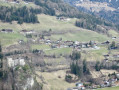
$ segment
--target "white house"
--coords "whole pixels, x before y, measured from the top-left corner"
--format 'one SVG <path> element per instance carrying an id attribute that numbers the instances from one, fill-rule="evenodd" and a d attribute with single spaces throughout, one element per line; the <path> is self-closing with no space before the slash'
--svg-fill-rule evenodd
<path id="1" fill-rule="evenodd" d="M 25 64 L 25 63 L 24 59 L 21 59 L 21 58 L 13 60 L 12 58 L 7 58 L 8 62 L 8 66 L 11 67 L 13 67 L 19 65 L 24 66 Z"/>
<path id="2" fill-rule="evenodd" d="M 75 41 L 75 44 L 78 45 L 80 43 L 77 41 Z"/>
<path id="3" fill-rule="evenodd" d="M 76 83 L 77 88 L 82 90 L 86 88 L 84 87 L 83 83 L 77 82 L 79 83 Z"/>

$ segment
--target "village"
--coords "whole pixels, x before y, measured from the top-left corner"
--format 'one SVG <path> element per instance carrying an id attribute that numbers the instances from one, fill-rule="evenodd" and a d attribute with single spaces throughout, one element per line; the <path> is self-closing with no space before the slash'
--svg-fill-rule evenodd
<path id="1" fill-rule="evenodd" d="M 26 62 L 32 63 L 34 68 L 37 70 L 35 71 L 46 72 L 54 72 L 60 70 L 65 70 L 69 71 L 66 75 L 71 75 L 74 80 L 72 78 L 72 82 L 68 82 L 70 83 L 74 83 L 77 85 L 73 88 L 67 87 L 67 90 L 90 90 L 94 89 L 107 87 L 118 86 L 119 84 L 119 61 L 119 54 L 113 53 L 111 53 L 111 50 L 117 50 L 118 48 L 118 43 L 113 46 L 109 48 L 110 45 L 112 45 L 112 41 L 99 42 L 93 41 L 83 42 L 68 40 L 64 41 L 61 37 L 59 40 L 54 40 L 49 37 L 55 34 L 62 34 L 58 32 L 53 32 L 52 30 L 40 32 L 40 33 L 34 30 L 22 30 L 18 32 L 23 35 L 27 38 L 27 41 L 22 40 L 18 40 L 18 43 L 13 45 L 7 46 L 9 47 L 4 48 L 4 53 L 7 60 L 8 66 L 9 68 L 13 68 L 14 70 L 20 66 L 22 67 L 26 65 Z M 103 66 L 100 71 L 95 71 L 95 69 L 96 61 L 87 61 L 87 64 L 89 68 L 90 72 L 91 73 L 87 76 L 86 74 L 86 77 L 90 77 L 89 79 L 79 80 L 77 76 L 72 76 L 71 72 L 70 74 L 70 68 L 69 66 L 72 61 L 70 58 L 71 53 L 69 54 L 66 53 L 64 54 L 61 52 L 58 54 L 53 53 L 47 54 L 47 51 L 50 51 L 60 49 L 70 48 L 72 53 L 74 51 L 75 51 L 83 53 L 83 52 L 99 50 L 104 46 L 106 46 L 106 47 L 109 51 L 110 52 L 100 55 L 104 57 L 100 62 L 102 65 Z M 15 32 L 11 29 L 3 29 L 2 28 L 1 33 L 7 33 L 5 34 L 13 33 Z M 63 58 L 64 60 L 57 63 L 58 62 L 54 60 L 61 59 L 59 58 Z M 38 48 L 35 48 L 32 46 L 36 45 Z M 116 38 L 113 37 L 113 40 L 117 39 Z M 61 67 L 57 67 L 61 65 L 63 66 Z M 57 68 L 52 68 L 55 66 Z M 42 47 L 39 48 L 39 45 L 40 46 Z M 43 47 L 44 45 L 45 47 L 45 48 Z M 61 75 L 57 76 L 60 77 L 60 76 Z"/>
<path id="2" fill-rule="evenodd" d="M 119 34 L 118 11 L 118 0 L 83 0 L 0 0 L 0 90 L 118 90 L 119 88 Z"/>

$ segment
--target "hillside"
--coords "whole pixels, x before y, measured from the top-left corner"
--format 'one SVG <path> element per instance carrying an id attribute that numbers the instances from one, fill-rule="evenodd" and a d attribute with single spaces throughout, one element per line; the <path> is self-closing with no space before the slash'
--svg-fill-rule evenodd
<path id="1" fill-rule="evenodd" d="M 38 21 L 37 13 L 38 14 L 42 14 L 42 13 L 53 16 L 61 17 L 61 16 L 65 17 L 76 18 L 81 19 L 79 20 L 84 19 L 86 21 L 88 26 L 86 27 L 82 27 L 84 28 L 94 30 L 93 27 L 97 27 L 97 25 L 106 26 L 108 25 L 109 26 L 113 28 L 114 28 L 114 25 L 113 24 L 109 22 L 99 18 L 100 17 L 97 17 L 90 15 L 87 14 L 77 10 L 77 9 L 73 7 L 68 4 L 65 3 L 61 0 L 56 1 L 54 0 L 44 0 L 46 1 L 38 0 L 32 0 L 30 1 L 28 0 L 28 3 L 26 4 L 26 2 L 25 1 L 19 2 L 14 2 L 14 8 L 11 3 L 10 1 L 11 7 L 7 6 L 9 4 L 7 4 L 8 2 L 5 2 L 1 1 L 4 3 L 2 7 L 0 9 L 1 15 L 0 13 L 0 18 L 3 22 L 7 22 L 18 21 L 19 24 L 22 24 L 23 22 L 30 23 L 40 23 L 40 21 Z M 20 5 L 25 2 L 26 6 L 22 5 L 24 6 L 21 6 Z M 17 7 L 19 6 L 20 6 L 21 7 Z"/>
<path id="2" fill-rule="evenodd" d="M 86 12 L 87 12 L 96 16 L 98 16 L 107 20 L 116 24 L 119 24 L 118 21 L 119 23 L 119 18 L 118 20 L 119 14 L 118 13 L 119 1 L 117 0 L 65 0 L 63 1 L 67 2 L 76 7 L 80 10 Z"/>
<path id="3" fill-rule="evenodd" d="M 108 6 L 118 9 L 119 5 L 119 0 L 64 0 L 64 1 L 72 3 L 73 2 L 82 2 L 80 3 L 86 2 L 90 2 L 90 1 L 94 2 L 107 3 L 108 3 Z"/>
<path id="4" fill-rule="evenodd" d="M 67 37 L 72 37 L 71 39 L 74 40 L 83 41 L 96 40 L 100 41 L 104 41 L 110 39 L 106 36 L 108 35 L 102 35 L 97 33 L 93 31 L 88 30 L 78 27 L 75 26 L 75 23 L 77 19 L 75 18 L 70 18 L 70 21 L 63 21 L 57 20 L 55 16 L 51 16 L 42 14 L 40 15 L 38 15 L 38 21 L 39 19 L 40 23 L 36 24 L 23 23 L 22 25 L 18 24 L 14 20 L 14 22 L 11 23 L 13 24 L 0 22 L 0 29 L 11 29 L 15 32 L 8 35 L 3 33 L 1 33 L 1 37 L 1 42 L 3 45 L 8 45 L 18 41 L 19 40 L 24 39 L 26 42 L 26 37 L 21 34 L 19 34 L 20 31 L 24 29 L 29 30 L 34 30 L 40 32 L 44 31 L 44 30 L 48 31 L 50 29 L 54 32 L 64 32 L 64 34 L 54 35 L 53 34 L 52 38 L 57 39 L 61 38 L 61 37 L 65 40 L 70 40 L 70 38 Z M 85 34 L 89 35 L 90 36 L 85 36 Z M 2 38 L 2 37 L 4 37 L 6 38 Z"/>
<path id="5" fill-rule="evenodd" d="M 62 0 L 0 0 L 0 90 L 82 90 L 82 89 L 86 90 L 90 89 L 90 90 L 102 88 L 109 89 L 105 87 L 112 87 L 114 90 L 113 86 L 119 86 L 119 77 L 117 76 L 119 72 L 119 33 L 115 24 L 111 22 L 97 16 L 86 13 L 82 10 L 81 12 L 76 8 L 70 5 L 71 4 L 73 5 L 72 0 L 68 0 L 70 4 L 67 3 Z M 115 10 L 116 8 L 107 5 L 105 10 Z M 89 2 L 89 0 L 80 0 L 81 6 L 84 1 Z M 102 3 L 99 8 L 103 6 Z"/>

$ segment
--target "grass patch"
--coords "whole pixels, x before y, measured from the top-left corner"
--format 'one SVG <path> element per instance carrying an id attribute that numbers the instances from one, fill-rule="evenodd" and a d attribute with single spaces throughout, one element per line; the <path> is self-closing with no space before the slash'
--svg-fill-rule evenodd
<path id="1" fill-rule="evenodd" d="M 54 55 L 52 54 L 58 55 L 62 54 L 63 55 L 67 55 L 71 54 L 72 50 L 72 48 L 56 48 L 58 49 L 54 49 L 45 51 L 46 54 L 49 55 Z"/>
<path id="2" fill-rule="evenodd" d="M 108 32 L 111 36 L 112 34 L 112 37 L 118 37 L 119 36 L 118 32 L 117 32 L 113 30 L 109 30 Z"/>
<path id="3" fill-rule="evenodd" d="M 88 53 L 84 54 L 86 53 L 82 53 L 82 59 L 86 59 L 88 61 L 103 60 L 104 58 L 104 56 L 102 56 L 108 53 L 108 49 L 105 47 L 100 47 L 100 49 L 98 50 L 93 50 L 85 51 Z"/>
<path id="4" fill-rule="evenodd" d="M 61 39 L 66 40 L 79 41 L 83 41 L 83 42 L 92 40 L 93 41 L 97 41 L 101 42 L 112 39 L 110 38 L 105 35 L 100 34 L 93 31 L 85 30 L 81 30 L 73 33 L 67 33 L 63 35 L 64 34 L 60 35 L 53 35 L 52 38 L 56 39 L 63 38 Z"/>
<path id="5" fill-rule="evenodd" d="M 32 24 L 28 23 L 30 24 L 25 23 L 21 25 L 22 27 L 29 30 L 29 29 L 33 29 L 39 31 L 47 30 L 52 29 L 52 31 L 61 31 L 74 30 L 78 30 L 79 28 L 74 25 L 74 24 L 76 20 L 75 18 L 70 19 L 70 21 L 63 21 L 57 20 L 55 16 L 52 16 L 41 14 L 39 16 L 38 14 L 38 19 L 40 22 L 41 23 Z"/>
<path id="6" fill-rule="evenodd" d="M 7 28 L 12 29 L 14 30 L 17 31 L 24 29 L 31 30 L 35 30 L 40 31 L 47 30 L 51 29 L 55 31 L 58 30 L 56 31 L 61 31 L 74 30 L 78 30 L 79 28 L 74 25 L 74 24 L 76 20 L 75 18 L 70 19 L 70 21 L 63 21 L 57 20 L 55 16 L 51 16 L 42 14 L 40 14 L 39 13 L 38 18 L 40 22 L 40 23 L 33 24 L 31 23 L 24 23 L 20 25 L 21 24 L 16 24 L 18 23 L 14 21 L 14 22 L 11 23 L 13 24 L 0 22 L 0 29 L 9 29 Z"/>
<path id="7" fill-rule="evenodd" d="M 99 90 L 119 90 L 119 86 L 117 87 L 112 87 L 100 89 L 96 89 Z"/>
<path id="8" fill-rule="evenodd" d="M 63 57 L 59 57 L 61 58 L 51 58 L 53 59 L 49 58 L 45 58 L 44 61 L 47 63 L 59 63 L 65 61 L 65 58 Z"/>
<path id="9" fill-rule="evenodd" d="M 16 41 L 23 39 L 21 40 L 26 40 L 26 38 L 22 35 L 18 33 L 0 33 L 0 40 L 3 46 L 11 45 L 12 44 L 18 42 Z"/>
<path id="10" fill-rule="evenodd" d="M 100 49 L 98 50 L 92 50 L 91 52 L 99 55 L 103 55 L 108 53 L 108 49 L 104 47 L 100 47 Z"/>
<path id="11" fill-rule="evenodd" d="M 41 50 L 50 49 L 50 46 L 45 44 L 40 44 L 42 45 L 32 45 L 32 49 L 36 49 Z"/>
<path id="12" fill-rule="evenodd" d="M 43 87 L 44 85 L 43 90 L 65 90 L 70 87 L 74 87 L 76 85 L 73 83 L 69 83 L 65 81 L 66 70 L 65 72 L 65 70 L 61 70 L 59 71 L 53 72 L 47 73 L 49 72 L 45 72 L 39 73 L 41 72 L 36 72 L 40 77 L 42 75 L 45 79 L 45 81 L 49 84 L 44 84 Z M 61 76 L 61 78 L 58 78 L 58 76 Z"/>

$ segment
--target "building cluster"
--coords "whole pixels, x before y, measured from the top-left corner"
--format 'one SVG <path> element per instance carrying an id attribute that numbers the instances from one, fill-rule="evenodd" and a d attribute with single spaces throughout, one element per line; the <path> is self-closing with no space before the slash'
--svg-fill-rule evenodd
<path id="1" fill-rule="evenodd" d="M 70 19 L 65 17 L 58 17 L 55 19 L 62 21 L 70 21 Z"/>
<path id="2" fill-rule="evenodd" d="M 21 30 L 20 33 L 25 35 L 30 34 L 34 34 L 36 32 L 33 30 Z"/>
<path id="3" fill-rule="evenodd" d="M 12 58 L 7 58 L 8 62 L 8 66 L 10 67 L 14 67 L 18 65 L 23 66 L 25 65 L 25 60 L 20 58 L 12 60 L 14 59 Z"/>

